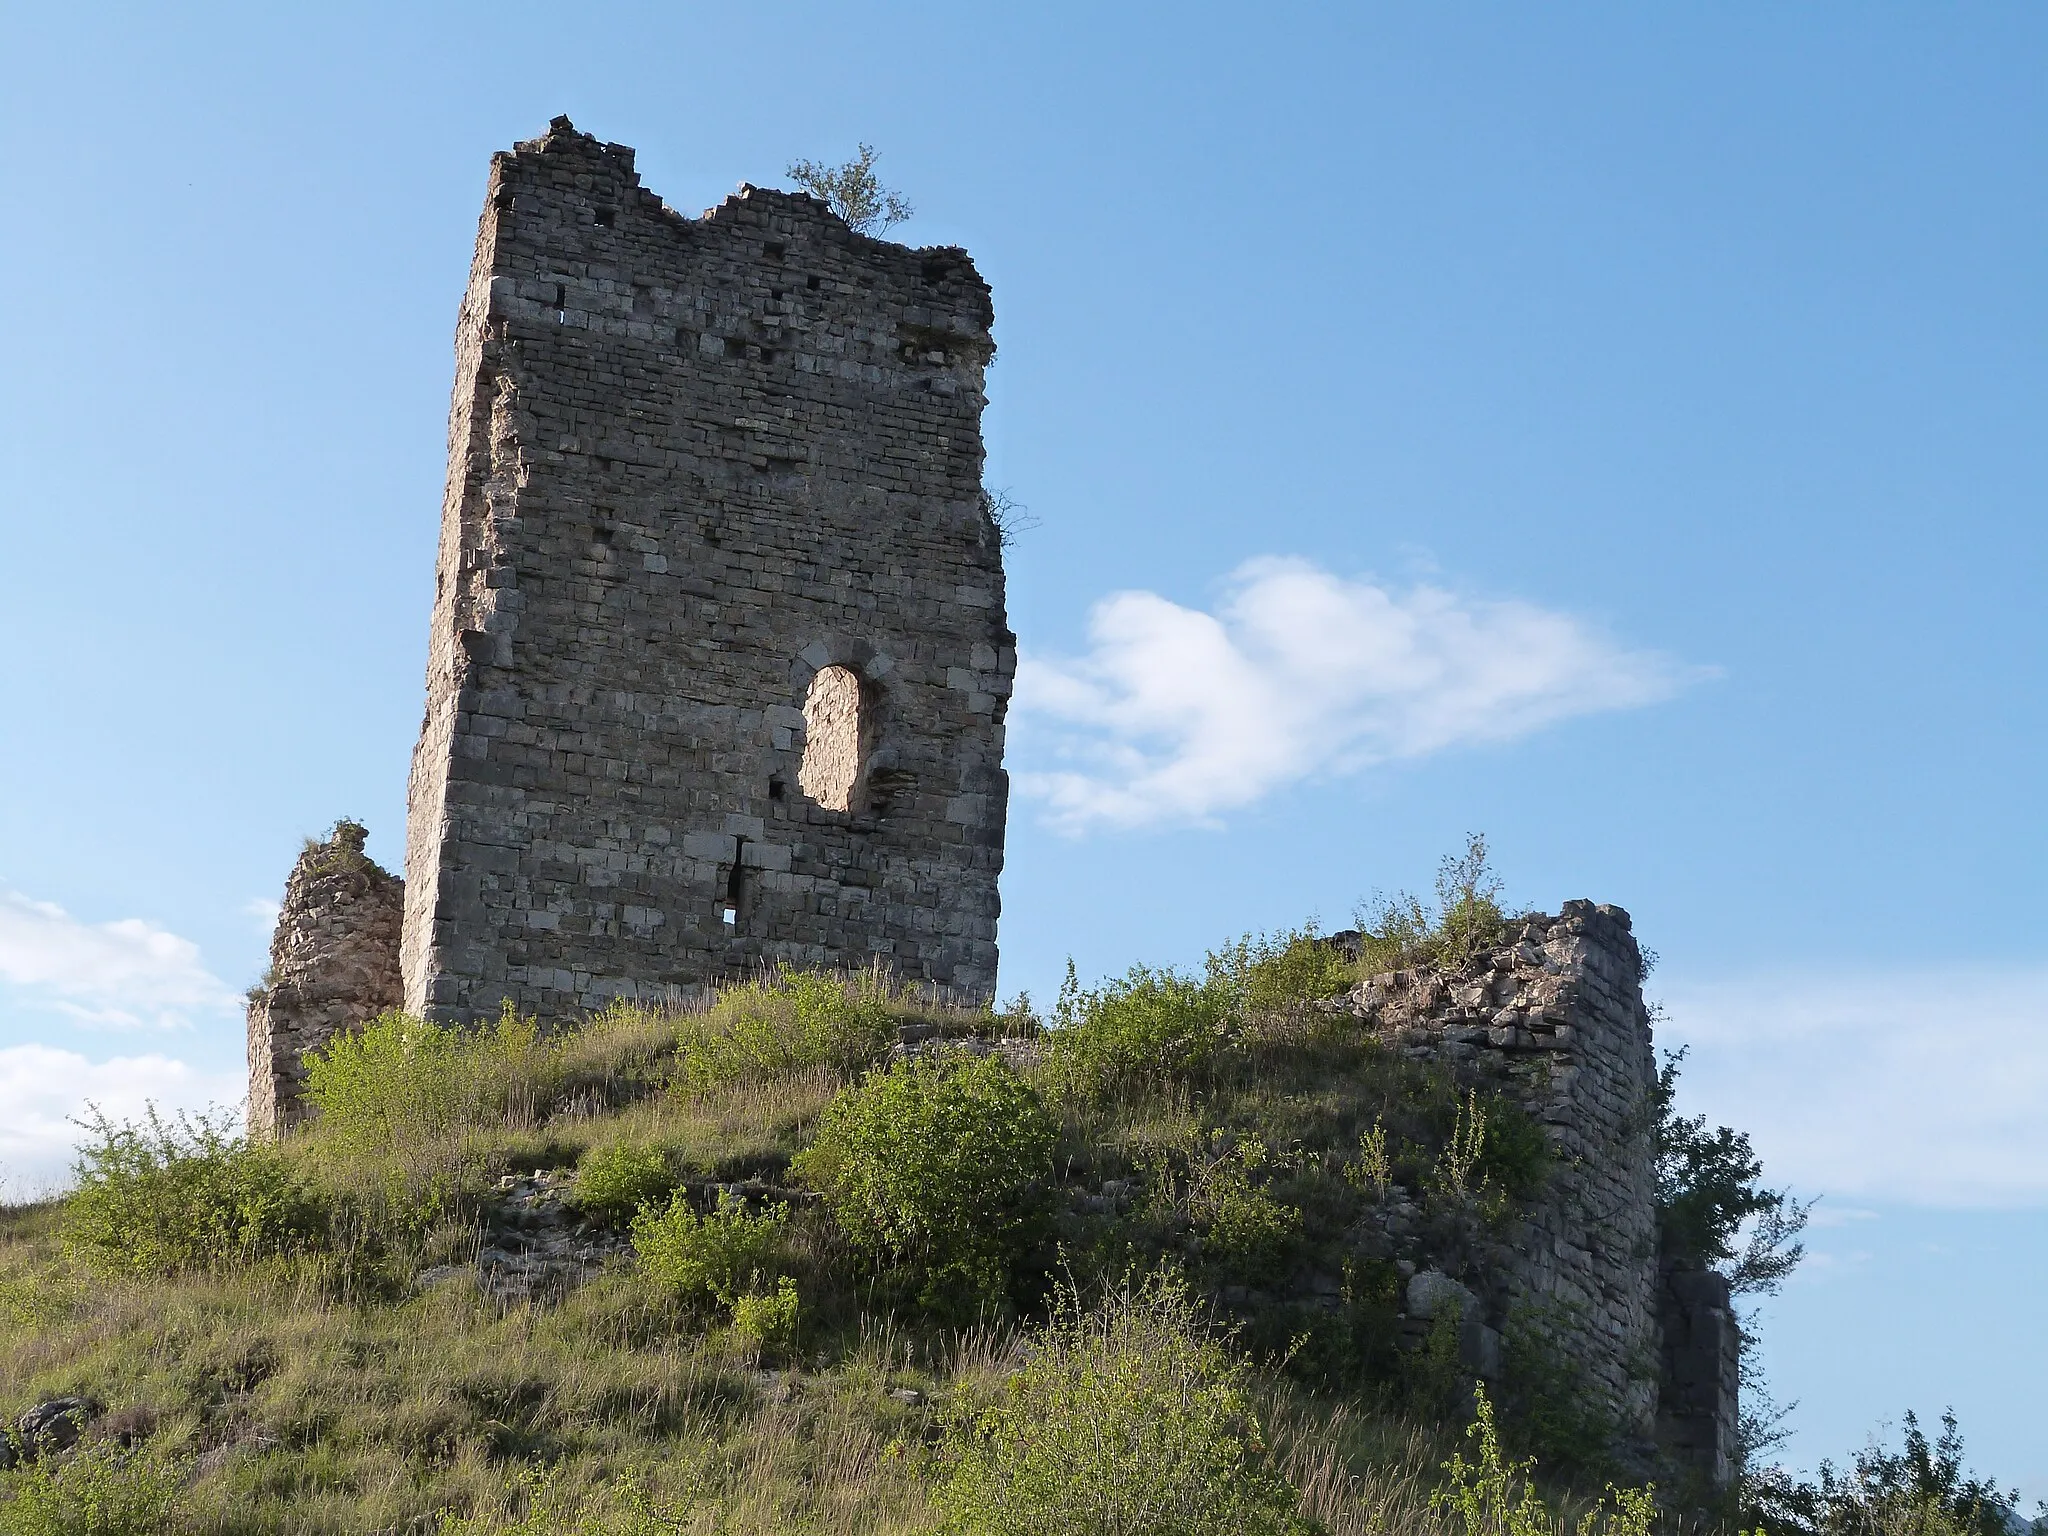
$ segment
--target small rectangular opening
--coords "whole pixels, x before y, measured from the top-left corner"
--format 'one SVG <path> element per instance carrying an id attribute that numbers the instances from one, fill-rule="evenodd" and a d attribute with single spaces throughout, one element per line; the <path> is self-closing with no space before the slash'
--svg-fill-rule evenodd
<path id="1" fill-rule="evenodd" d="M 778 801 L 785 799 L 787 787 L 785 781 L 779 777 L 774 777 L 769 780 L 768 791 L 770 799 Z"/>
<path id="2" fill-rule="evenodd" d="M 614 228 L 615 216 L 615 210 L 608 208 L 600 208 L 595 211 L 594 219 L 596 226 L 604 228 Z"/>
<path id="3" fill-rule="evenodd" d="M 784 243 L 771 241 L 764 244 L 764 255 L 767 259 L 778 261 L 782 260 L 787 252 Z"/>
<path id="4" fill-rule="evenodd" d="M 806 285 L 809 290 L 814 291 L 818 290 L 821 285 L 821 279 L 816 275 L 807 276 Z"/>
<path id="5" fill-rule="evenodd" d="M 741 338 L 727 338 L 724 343 L 725 355 L 729 358 L 743 358 L 747 356 L 748 346 L 747 342 Z"/>

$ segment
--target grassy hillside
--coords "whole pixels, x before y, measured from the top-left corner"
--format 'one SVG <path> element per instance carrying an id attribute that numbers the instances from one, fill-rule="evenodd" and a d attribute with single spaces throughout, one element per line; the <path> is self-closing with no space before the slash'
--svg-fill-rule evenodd
<path id="1" fill-rule="evenodd" d="M 1056 1031 L 1035 1019 L 937 1008 L 872 976 L 782 975 L 728 990 L 705 1010 L 618 1009 L 572 1028 L 507 1017 L 469 1034 L 390 1015 L 312 1061 L 313 1123 L 278 1146 L 246 1145 L 216 1121 L 100 1127 L 66 1201 L 7 1212 L 0 1230 L 0 1412 L 68 1396 L 91 1403 L 82 1453 L 51 1454 L 0 1479 L 18 1528 L 61 1477 L 166 1501 L 172 1528 L 215 1531 L 555 1530 L 1026 1529 L 996 1509 L 1020 1476 L 1001 1418 L 1066 1327 L 1073 1380 L 1053 1383 L 1032 1435 L 1063 1413 L 1095 1425 L 1164 1393 L 1131 1422 L 1193 1437 L 1184 1455 L 1195 1485 L 1267 1491 L 1227 1519 L 1242 1530 L 1284 1506 L 1336 1530 L 1443 1522 L 1427 1502 L 1473 1400 L 1452 1359 L 1395 1347 L 1396 1274 L 1352 1255 L 1346 1238 L 1363 1208 L 1401 1187 L 1428 1190 L 1471 1108 L 1450 1082 L 1387 1054 L 1351 1020 L 1314 1006 L 1356 974 L 1333 950 L 1301 935 L 1220 953 L 1203 979 L 1146 971 L 1061 1000 Z M 1541 1148 L 1496 1107 L 1497 1129 L 1454 1195 L 1481 1220 L 1541 1176 Z"/>
<path id="2" fill-rule="evenodd" d="M 389 1015 L 310 1060 L 311 1124 L 278 1145 L 244 1143 L 220 1120 L 98 1126 L 64 1201 L 0 1212 L 0 1416 L 50 1403 L 0 1457 L 0 1533 L 248 1532 L 1289 1531 L 1615 1536 L 1716 1518 L 1598 1489 L 1611 1470 L 1600 1417 L 1573 1400 L 1568 1363 L 1516 1355 L 1490 1403 L 1459 1370 L 1454 1335 L 1399 1341 L 1396 1268 L 1360 1249 L 1361 1217 L 1389 1202 L 1448 1231 L 1500 1231 L 1545 1177 L 1545 1140 L 1516 1114 L 1382 1048 L 1349 1012 L 1318 1005 L 1390 955 L 1350 961 L 1310 933 L 1219 951 L 1201 978 L 1141 970 L 1091 991 L 1069 984 L 1050 1020 L 939 1008 L 879 978 L 786 973 L 728 989 L 701 1010 L 619 1009 L 574 1025 L 505 1018 L 469 1033 Z M 1499 915 L 1473 907 L 1469 893 L 1386 942 L 1411 963 L 1455 965 Z M 1540 1454 L 1544 1503 L 1514 1455 Z"/>

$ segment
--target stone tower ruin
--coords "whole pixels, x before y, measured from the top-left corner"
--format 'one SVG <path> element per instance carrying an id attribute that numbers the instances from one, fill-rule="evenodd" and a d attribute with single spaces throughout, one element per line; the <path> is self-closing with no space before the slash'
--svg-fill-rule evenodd
<path id="1" fill-rule="evenodd" d="M 403 903 L 402 883 L 365 856 L 366 828 L 343 819 L 324 840 L 308 840 L 290 873 L 274 932 L 268 972 L 247 997 L 249 1091 L 247 1123 L 252 1134 L 263 1139 L 284 1133 L 303 1118 L 304 1053 L 400 1004 L 398 949 Z"/>
<path id="2" fill-rule="evenodd" d="M 631 148 L 600 142 L 558 117 L 543 137 L 496 155 L 461 315 L 424 717 L 410 775 L 402 958 L 406 1009 L 453 1022 L 495 1014 L 504 999 L 545 1016 L 681 995 L 773 962 L 852 969 L 871 963 L 972 1000 L 992 996 L 1007 790 L 1001 750 L 1016 644 L 1007 626 L 999 533 L 982 499 L 984 371 L 993 354 L 991 294 L 963 250 L 908 248 L 858 234 L 815 198 L 749 187 L 695 219 L 640 187 Z"/>

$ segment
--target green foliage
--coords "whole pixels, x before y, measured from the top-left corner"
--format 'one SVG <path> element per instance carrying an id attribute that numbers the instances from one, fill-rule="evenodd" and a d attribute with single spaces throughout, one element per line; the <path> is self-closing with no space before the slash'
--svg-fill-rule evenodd
<path id="1" fill-rule="evenodd" d="M 90 1266 L 103 1272 L 161 1275 L 298 1250 L 317 1241 L 327 1226 L 324 1202 L 281 1155 L 232 1135 L 227 1115 L 201 1113 L 166 1122 L 151 1105 L 142 1124 L 115 1124 L 95 1108 L 84 1126 L 90 1133 L 73 1166 L 78 1186 L 62 1208 L 62 1235 L 67 1248 Z"/>
<path id="2" fill-rule="evenodd" d="M 1048 1070 L 1063 1091 L 1081 1098 L 1101 1098 L 1190 1072 L 1207 1064 L 1221 1042 L 1234 1000 L 1227 985 L 1197 982 L 1172 971 L 1140 966 L 1094 990 L 1080 989 L 1070 964 L 1047 1041 Z"/>
<path id="3" fill-rule="evenodd" d="M 786 173 L 801 189 L 821 199 L 857 233 L 877 236 L 913 216 L 914 210 L 900 194 L 881 185 L 873 170 L 877 153 L 871 145 L 860 143 L 856 157 L 835 167 L 805 159 L 790 163 Z"/>
<path id="4" fill-rule="evenodd" d="M 654 1203 L 670 1193 L 677 1183 L 666 1152 L 658 1147 L 620 1143 L 588 1150 L 578 1162 L 574 1199 L 578 1207 L 615 1224 L 629 1219 L 642 1207 Z"/>
<path id="5" fill-rule="evenodd" d="M 1777 1468 L 1752 1481 L 1746 1492 L 1744 1517 L 1781 1536 L 2012 1536 L 2008 1513 L 2017 1508 L 2017 1492 L 1964 1469 L 1964 1448 L 1954 1411 L 1944 1412 L 1942 1436 L 1931 1444 L 1913 1412 L 1904 1416 L 1903 1447 L 1894 1453 L 1873 1442 L 1855 1456 L 1849 1472 L 1839 1473 L 1831 1462 L 1823 1462 L 1816 1482 L 1797 1482 Z"/>
<path id="6" fill-rule="evenodd" d="M 1614 1470 L 1613 1452 L 1618 1426 L 1602 1395 L 1591 1388 L 1579 1364 L 1556 1341 L 1568 1333 L 1566 1323 L 1583 1320 L 1567 1303 L 1525 1302 L 1509 1317 L 1504 1342 L 1505 1405 L 1511 1410 L 1509 1429 L 1515 1444 L 1539 1457 L 1547 1468 L 1580 1481 L 1594 1480 Z"/>
<path id="7" fill-rule="evenodd" d="M 940 1497 L 949 1530 L 970 1536 L 1064 1536 L 1078 1532 L 1141 1536 L 1258 1536 L 1311 1529 L 1295 1512 L 1300 1496 L 1272 1466 L 1253 1407 L 1245 1369 L 1205 1329 L 1198 1308 L 1182 1284 L 1158 1277 L 1084 1310 L 1074 1292 L 1063 1291 L 1049 1324 L 1033 1338 L 991 1402 L 963 1407 L 951 1421 L 948 1448 L 952 1474 Z"/>
<path id="8" fill-rule="evenodd" d="M 1535 1460 L 1514 1461 L 1503 1456 L 1491 1403 L 1482 1387 L 1474 1386 L 1474 1417 L 1466 1435 L 1477 1443 L 1477 1462 L 1469 1465 L 1457 1451 L 1444 1464 L 1445 1479 L 1430 1501 L 1446 1536 L 1559 1536 L 1564 1523 L 1543 1500 L 1534 1483 Z M 1576 1522 L 1576 1536 L 1648 1536 L 1657 1519 L 1653 1485 L 1633 1490 L 1609 1484 L 1605 1501 Z"/>
<path id="9" fill-rule="evenodd" d="M 564 1468 L 522 1467 L 514 1480 L 514 1501 L 523 1508 L 514 1516 L 484 1510 L 465 1517 L 444 1511 L 436 1528 L 439 1536 L 678 1536 L 692 1528 L 685 1510 L 650 1496 L 640 1474 L 628 1469 L 604 1496 L 576 1492 L 563 1475 Z"/>
<path id="10" fill-rule="evenodd" d="M 1312 922 L 1302 928 L 1270 936 L 1245 936 L 1208 954 L 1207 971 L 1211 983 L 1231 996 L 1245 1017 L 1288 1016 L 1315 1002 L 1339 996 L 1359 980 L 1356 964 L 1320 934 Z"/>
<path id="11" fill-rule="evenodd" d="M 1487 842 L 1481 834 L 1469 834 L 1464 855 L 1448 855 L 1441 861 L 1435 883 L 1436 902 L 1433 908 L 1407 892 L 1374 899 L 1357 917 L 1362 936 L 1361 971 L 1368 975 L 1401 968 L 1426 967 L 1455 972 L 1506 937 L 1506 917 L 1500 902 L 1501 884 L 1489 866 Z"/>
<path id="12" fill-rule="evenodd" d="M 0 1536 L 163 1536 L 177 1527 L 183 1491 L 182 1468 L 150 1453 L 125 1451 L 110 1441 L 89 1440 L 67 1456 L 46 1456 L 11 1474 L 0 1474 Z"/>
<path id="13" fill-rule="evenodd" d="M 775 1291 L 744 1295 L 732 1304 L 732 1326 L 734 1332 L 758 1346 L 785 1347 L 793 1340 L 800 1311 L 800 1300 L 794 1281 L 786 1276 L 779 1279 Z"/>
<path id="14" fill-rule="evenodd" d="M 793 1172 L 821 1191 L 848 1240 L 870 1257 L 905 1264 L 924 1278 L 926 1301 L 988 1302 L 1005 1294 L 1014 1264 L 1041 1236 L 1046 1216 L 1057 1125 L 1036 1092 L 1016 1076 L 1001 1056 L 898 1063 L 837 1095 L 821 1115 L 814 1142 L 793 1164 Z"/>
<path id="15" fill-rule="evenodd" d="M 680 1190 L 665 1209 L 645 1208 L 632 1220 L 631 1237 L 642 1271 L 657 1283 L 692 1301 L 715 1300 L 731 1308 L 775 1278 L 773 1273 L 785 1245 L 788 1206 L 779 1204 L 757 1215 L 750 1212 L 743 1198 L 727 1189 L 711 1213 L 700 1217 Z"/>
<path id="16" fill-rule="evenodd" d="M 1192 1134 L 1149 1148 L 1140 1160 L 1148 1171 L 1155 1204 L 1162 1214 L 1186 1220 L 1201 1237 L 1203 1256 L 1234 1280 L 1257 1284 L 1279 1279 L 1303 1220 L 1301 1211 L 1275 1198 L 1262 1183 L 1281 1168 L 1270 1149 L 1257 1138 L 1230 1137 L 1219 1131 L 1206 1138 Z"/>
<path id="17" fill-rule="evenodd" d="M 1686 1050 L 1666 1056 L 1653 1097 L 1660 1239 L 1664 1252 L 1682 1263 L 1721 1266 L 1735 1292 L 1773 1292 L 1804 1256 L 1800 1235 L 1810 1210 L 1791 1198 L 1789 1191 L 1769 1189 L 1762 1184 L 1762 1166 L 1747 1135 L 1723 1126 L 1709 1132 L 1705 1116 L 1682 1117 L 1675 1110 L 1676 1082 Z M 1745 1223 L 1751 1223 L 1746 1243 L 1736 1248 Z"/>
<path id="18" fill-rule="evenodd" d="M 327 1143 L 374 1154 L 469 1128 L 532 1120 L 544 1110 L 558 1072 L 554 1050 L 533 1019 L 520 1017 L 508 1002 L 494 1024 L 468 1029 L 431 1024 L 393 1010 L 307 1054 L 306 1102 L 316 1111 L 319 1134 Z"/>
<path id="19" fill-rule="evenodd" d="M 1369 1199 L 1382 1199 L 1393 1187 L 1393 1173 L 1385 1126 L 1377 1117 L 1371 1126 L 1359 1134 L 1357 1159 L 1344 1165 L 1344 1178 Z"/>
<path id="20" fill-rule="evenodd" d="M 681 1060 L 680 1083 L 699 1092 L 727 1083 L 761 1080 L 803 1069 L 823 1066 L 852 1073 L 885 1059 L 896 1034 L 896 1012 L 902 1005 L 883 974 L 870 970 L 848 976 L 783 967 L 774 976 L 725 988 L 708 1011 L 682 1019 L 678 1049 Z"/>

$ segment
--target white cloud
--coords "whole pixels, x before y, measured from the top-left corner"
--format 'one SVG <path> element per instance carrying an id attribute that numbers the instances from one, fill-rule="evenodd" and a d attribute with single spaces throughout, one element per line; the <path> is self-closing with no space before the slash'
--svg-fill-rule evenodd
<path id="1" fill-rule="evenodd" d="M 1343 580 L 1299 559 L 1261 558 L 1234 571 L 1214 614 L 1186 608 L 1148 591 L 1120 592 L 1101 600 L 1090 615 L 1090 651 L 1084 658 L 1025 657 L 1016 682 L 1022 748 L 1059 764 L 1018 774 L 1019 790 L 1047 803 L 1052 824 L 1063 831 L 1167 822 L 1207 823 L 1289 784 L 1472 744 L 1510 740 L 1572 716 L 1657 702 L 1704 673 L 1655 653 L 1626 650 L 1578 618 L 1522 602 L 1472 599 L 1431 584 L 1398 591 L 1369 580 Z"/>
<path id="2" fill-rule="evenodd" d="M 197 945 L 150 922 L 132 918 L 94 924 L 75 919 L 55 904 L 35 900 L 16 892 L 0 890 L 0 982 L 20 991 L 27 1002 L 43 1004 L 82 1022 L 120 1027 L 185 1027 L 195 1016 L 235 1012 L 239 1005 L 235 992 L 204 967 Z"/>
<path id="3" fill-rule="evenodd" d="M 1680 1081 L 1684 1105 L 1750 1132 L 1771 1180 L 1844 1201 L 1886 1201 L 1937 1207 L 2026 1208 L 2048 1206 L 2048 965 L 1754 977 L 1722 983 L 1660 986 L 1668 1013 L 1659 1040 L 1693 1045 Z"/>
<path id="4" fill-rule="evenodd" d="M 0 1048 L 0 1196 L 25 1199 L 53 1191 L 63 1183 L 81 1132 L 73 1122 L 93 1103 L 115 1120 L 139 1118 L 152 1100 L 165 1112 L 239 1103 L 246 1088 L 239 1074 L 203 1071 L 159 1053 L 94 1062 L 77 1053 L 39 1044 Z"/>
<path id="5" fill-rule="evenodd" d="M 257 923 L 265 933 L 273 932 L 281 910 L 281 905 L 278 901 L 262 898 L 252 898 L 244 904 L 242 911 Z"/>

